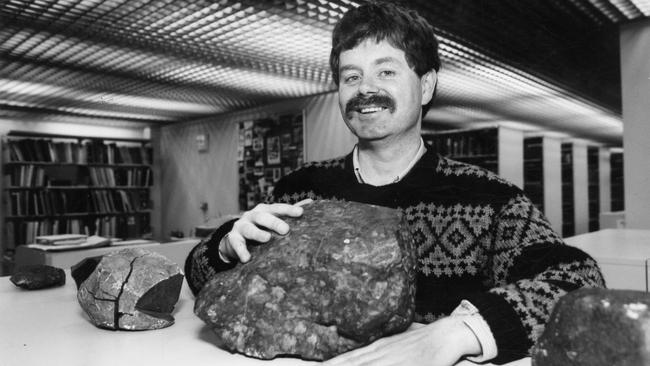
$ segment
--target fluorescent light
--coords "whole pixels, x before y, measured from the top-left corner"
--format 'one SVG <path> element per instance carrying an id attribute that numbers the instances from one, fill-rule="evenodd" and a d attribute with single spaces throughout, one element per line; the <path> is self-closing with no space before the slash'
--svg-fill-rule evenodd
<path id="1" fill-rule="evenodd" d="M 637 8 L 646 16 L 650 16 L 650 1 L 648 0 L 629 0 L 632 1 Z"/>

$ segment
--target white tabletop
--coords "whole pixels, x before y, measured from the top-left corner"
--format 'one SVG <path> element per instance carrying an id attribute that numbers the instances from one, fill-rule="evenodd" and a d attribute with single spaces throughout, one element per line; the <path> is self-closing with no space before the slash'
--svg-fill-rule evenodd
<path id="1" fill-rule="evenodd" d="M 226 365 L 230 366 L 249 365 L 312 365 L 317 364 L 292 358 L 281 358 L 270 361 L 265 361 L 227 352 L 216 347 L 213 333 L 193 312 L 194 298 L 185 283 L 173 315 L 176 321 L 174 325 L 160 330 L 140 331 L 111 331 L 98 328 L 91 324 L 76 300 L 76 287 L 67 270 L 66 286 L 44 290 L 28 291 L 17 288 L 9 281 L 9 277 L 0 277 L 0 366 L 30 366 L 35 365 L 92 366 L 137 365 L 175 366 L 182 365 L 203 366 Z M 530 359 L 525 359 L 511 365 L 530 366 Z M 458 365 L 474 365 L 467 361 Z"/>
<path id="2" fill-rule="evenodd" d="M 583 234 L 563 239 L 568 244 L 577 247 L 585 251 L 600 262 L 617 263 L 628 264 L 626 263 L 643 262 L 650 257 L 650 230 L 630 229 L 606 229 L 602 230 Z"/>

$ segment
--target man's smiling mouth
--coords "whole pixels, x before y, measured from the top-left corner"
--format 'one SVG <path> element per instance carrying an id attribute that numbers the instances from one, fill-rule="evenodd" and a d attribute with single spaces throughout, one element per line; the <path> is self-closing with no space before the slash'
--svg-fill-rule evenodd
<path id="1" fill-rule="evenodd" d="M 395 111 L 396 104 L 394 99 L 387 95 L 377 94 L 368 96 L 360 95 L 356 95 L 347 102 L 345 108 L 345 114 L 351 117 L 353 112 L 363 115 L 372 115 L 373 113 L 377 113 L 385 111 L 392 113 Z"/>
<path id="2" fill-rule="evenodd" d="M 363 107 L 359 109 L 359 112 L 362 114 L 368 114 L 382 111 L 386 109 L 386 107 L 372 106 L 374 107 Z"/>

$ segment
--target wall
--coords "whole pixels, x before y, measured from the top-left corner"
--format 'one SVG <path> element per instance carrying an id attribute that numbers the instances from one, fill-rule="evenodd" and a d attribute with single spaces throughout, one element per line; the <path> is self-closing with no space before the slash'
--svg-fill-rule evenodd
<path id="1" fill-rule="evenodd" d="M 589 207 L 588 184 L 587 144 L 586 142 L 580 141 L 574 141 L 572 145 L 573 151 L 572 159 L 573 165 L 574 206 L 574 236 L 589 232 Z"/>
<path id="2" fill-rule="evenodd" d="M 543 179 L 544 195 L 544 214 L 548 219 L 553 229 L 558 233 L 562 233 L 562 205 L 561 194 L 562 190 L 561 167 L 561 141 L 559 138 L 550 136 L 543 136 Z"/>
<path id="3" fill-rule="evenodd" d="M 158 139 L 159 159 L 161 190 L 160 194 L 163 198 L 160 211 L 160 225 L 154 225 L 154 236 L 159 240 L 167 241 L 171 230 L 182 230 L 186 236 L 196 226 L 202 224 L 205 220 L 227 214 L 239 213 L 238 200 L 237 145 L 238 141 L 237 122 L 303 110 L 305 118 L 305 161 L 321 160 L 347 154 L 353 147 L 356 140 L 346 127 L 340 115 L 336 93 L 328 93 L 312 97 L 295 99 L 248 110 L 230 113 L 194 122 L 161 127 L 159 131 L 152 133 Z M 197 134 L 208 134 L 209 151 L 205 153 L 198 153 L 195 140 Z M 208 209 L 205 214 L 199 209 L 202 202 L 208 203 Z"/>
<path id="4" fill-rule="evenodd" d="M 622 96 L 622 104 L 624 127 L 623 143 L 625 152 L 624 157 L 625 208 L 626 227 L 640 229 L 650 229 L 650 170 L 648 166 L 648 157 L 650 157 L 650 34 L 650 20 L 645 20 L 622 26 L 620 35 Z"/>
<path id="5" fill-rule="evenodd" d="M 500 126 L 498 134 L 498 165 L 499 175 L 519 187 L 523 189 L 524 184 L 523 159 L 523 143 L 524 135 L 523 131 L 502 126 Z"/>

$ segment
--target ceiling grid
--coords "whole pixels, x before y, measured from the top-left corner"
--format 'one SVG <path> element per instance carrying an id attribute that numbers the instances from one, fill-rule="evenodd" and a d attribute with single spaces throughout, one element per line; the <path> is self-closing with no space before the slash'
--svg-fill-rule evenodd
<path id="1" fill-rule="evenodd" d="M 365 1 L 337 0 L 34 0 L 6 0 L 0 6 L 0 118 L 85 120 L 89 123 L 113 123 L 120 120 L 142 123 L 177 123 L 283 100 L 335 90 L 329 68 L 330 32 L 343 13 Z M 648 0 L 503 0 L 496 2 L 476 0 L 403 0 L 431 21 L 440 36 L 443 65 L 438 100 L 425 122 L 450 127 L 461 121 L 468 124 L 479 115 L 486 121 L 518 121 L 526 125 L 557 125 L 576 135 L 603 127 L 589 137 L 607 140 L 606 132 L 621 135 L 619 78 L 617 50 L 608 32 L 623 23 L 648 16 Z M 558 108 L 568 117 L 566 121 L 549 120 L 548 108 Z M 580 121 L 591 119 L 592 126 Z M 598 81 L 604 88 L 593 88 Z"/>

